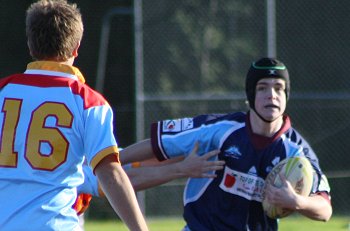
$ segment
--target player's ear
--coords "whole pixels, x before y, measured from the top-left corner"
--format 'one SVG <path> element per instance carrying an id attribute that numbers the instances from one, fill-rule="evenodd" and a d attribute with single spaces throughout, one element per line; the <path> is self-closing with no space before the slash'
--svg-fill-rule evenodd
<path id="1" fill-rule="evenodd" d="M 27 45 L 29 52 L 29 53 L 33 58 L 32 52 L 29 45 L 29 41 L 27 39 Z"/>
<path id="2" fill-rule="evenodd" d="M 78 50 L 80 46 L 80 41 L 79 41 L 72 53 L 72 55 L 74 58 L 78 57 Z"/>

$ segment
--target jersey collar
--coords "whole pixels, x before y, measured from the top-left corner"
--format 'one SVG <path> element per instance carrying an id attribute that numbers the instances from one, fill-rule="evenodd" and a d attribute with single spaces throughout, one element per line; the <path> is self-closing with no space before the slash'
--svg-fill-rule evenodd
<path id="1" fill-rule="evenodd" d="M 31 74 L 35 74 L 54 73 L 58 74 L 60 76 L 67 77 L 79 80 L 80 82 L 85 83 L 85 79 L 79 69 L 73 66 L 60 63 L 51 61 L 34 61 L 36 62 L 32 62 L 27 65 L 27 69 L 25 73 Z"/>
<path id="2" fill-rule="evenodd" d="M 287 130 L 291 128 L 291 123 L 290 119 L 288 115 L 283 115 L 283 124 L 279 131 L 275 133 L 272 137 L 267 137 L 253 133 L 252 128 L 250 122 L 249 115 L 249 111 L 246 116 L 246 122 L 248 133 L 250 137 L 251 141 L 253 145 L 257 150 L 261 150 L 265 148 L 272 143 L 282 136 Z"/>

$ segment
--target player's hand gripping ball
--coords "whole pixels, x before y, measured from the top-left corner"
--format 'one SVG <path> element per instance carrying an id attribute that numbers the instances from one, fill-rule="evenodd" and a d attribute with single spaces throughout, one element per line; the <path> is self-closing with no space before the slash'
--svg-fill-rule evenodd
<path id="1" fill-rule="evenodd" d="M 286 158 L 275 166 L 268 175 L 265 180 L 265 184 L 271 184 L 277 187 L 281 187 L 282 183 L 279 174 L 282 173 L 290 183 L 294 189 L 296 193 L 304 196 L 308 196 L 310 194 L 313 182 L 313 169 L 309 161 L 306 157 L 301 157 L 300 156 L 296 157 Z M 294 212 L 292 210 L 275 206 L 269 203 L 265 197 L 263 192 L 263 199 L 262 204 L 264 210 L 269 217 L 274 219 L 281 218 L 285 217 L 289 215 Z"/>

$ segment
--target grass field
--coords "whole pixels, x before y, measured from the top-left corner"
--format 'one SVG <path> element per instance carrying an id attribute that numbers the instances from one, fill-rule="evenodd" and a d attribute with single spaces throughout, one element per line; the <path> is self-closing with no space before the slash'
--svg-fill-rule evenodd
<path id="1" fill-rule="evenodd" d="M 350 230 L 349 224 L 350 222 L 350 217 L 346 217 L 334 216 L 328 223 L 314 221 L 298 216 L 292 216 L 280 220 L 279 230 L 282 231 L 341 231 Z M 147 222 L 151 231 L 180 231 L 183 227 L 184 223 L 182 218 L 148 218 Z M 85 231 L 110 231 L 114 230 L 123 231 L 128 231 L 125 225 L 120 222 L 114 221 L 93 221 L 87 220 L 85 223 Z"/>

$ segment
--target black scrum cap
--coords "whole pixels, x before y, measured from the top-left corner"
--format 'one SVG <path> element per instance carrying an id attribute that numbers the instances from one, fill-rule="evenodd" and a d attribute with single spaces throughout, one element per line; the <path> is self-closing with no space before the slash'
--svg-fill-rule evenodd
<path id="1" fill-rule="evenodd" d="M 255 101 L 256 85 L 258 81 L 264 78 L 279 78 L 285 80 L 286 84 L 286 90 L 285 88 L 286 97 L 288 100 L 290 89 L 290 83 L 288 71 L 285 65 L 280 61 L 276 59 L 272 58 L 262 58 L 257 61 L 252 63 L 248 71 L 246 78 L 246 93 L 249 104 L 250 107 L 255 110 Z"/>

